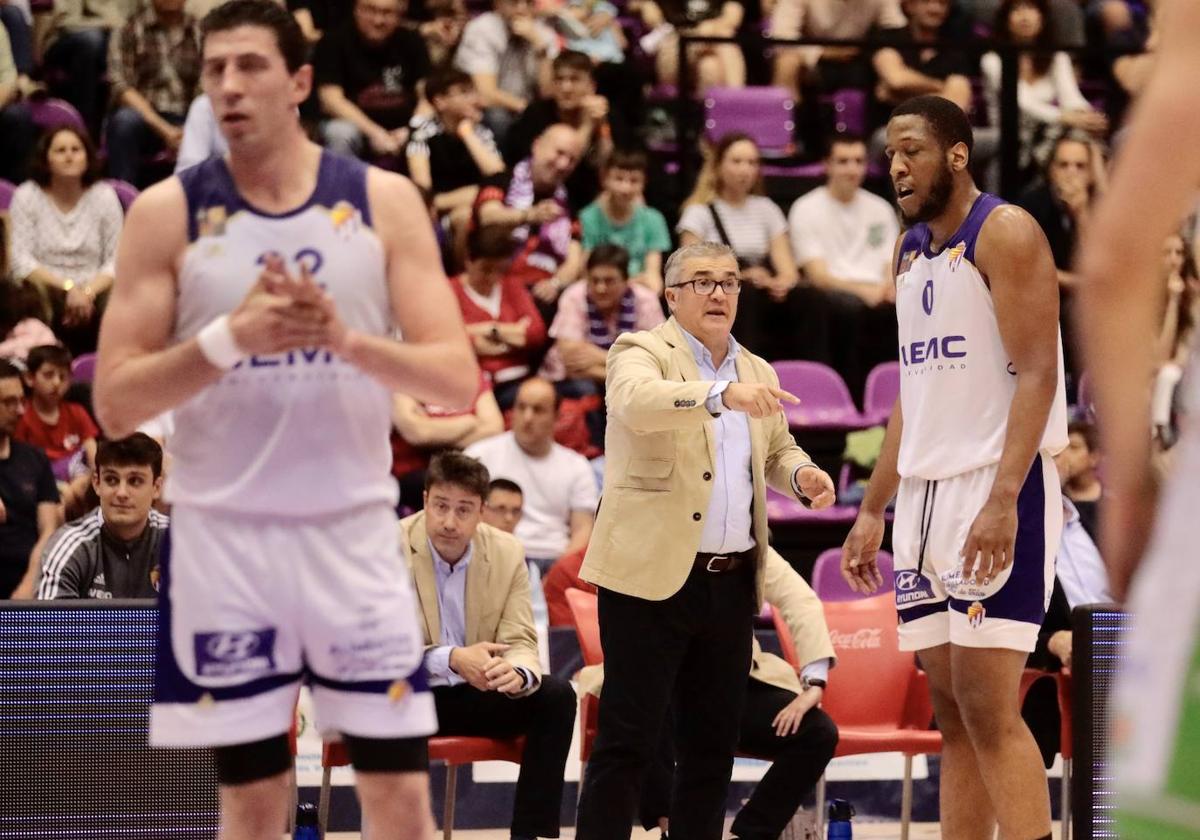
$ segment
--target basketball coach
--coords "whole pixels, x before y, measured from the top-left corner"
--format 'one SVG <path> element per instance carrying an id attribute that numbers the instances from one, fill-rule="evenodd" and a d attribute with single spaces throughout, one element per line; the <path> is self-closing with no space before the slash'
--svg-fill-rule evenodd
<path id="1" fill-rule="evenodd" d="M 599 731 L 587 769 L 577 819 L 578 840 L 628 840 L 637 806 L 641 780 L 652 759 L 668 706 L 675 709 L 677 763 L 669 818 L 671 835 L 689 840 L 719 840 L 751 656 L 752 618 L 761 602 L 767 539 L 765 484 L 819 509 L 834 503 L 834 484 L 793 441 L 781 404 L 799 400 L 780 389 L 770 364 L 741 347 L 731 335 L 741 283 L 737 261 L 728 246 L 701 242 L 677 250 L 667 262 L 665 295 L 673 317 L 659 328 L 620 335 L 608 354 L 606 460 L 603 498 L 580 576 L 599 587 L 599 616 L 606 680 L 599 710 Z"/>

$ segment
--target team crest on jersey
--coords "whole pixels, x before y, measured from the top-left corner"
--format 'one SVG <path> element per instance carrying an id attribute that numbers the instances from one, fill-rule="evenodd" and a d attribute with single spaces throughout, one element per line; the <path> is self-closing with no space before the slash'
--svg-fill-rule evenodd
<path id="1" fill-rule="evenodd" d="M 897 275 L 903 275 L 911 269 L 912 264 L 918 255 L 918 250 L 914 249 L 903 253 L 897 271 Z"/>
<path id="2" fill-rule="evenodd" d="M 948 264 L 951 271 L 955 271 L 961 262 L 966 249 L 966 245 L 963 241 L 956 245 L 947 251 Z"/>
<path id="3" fill-rule="evenodd" d="M 986 615 L 986 610 L 979 601 L 975 601 L 968 607 L 967 614 L 968 623 L 973 628 L 979 628 Z"/>
<path id="4" fill-rule="evenodd" d="M 359 212 L 349 201 L 339 201 L 329 211 L 330 220 L 335 233 L 347 238 L 358 232 L 361 220 Z"/>
<path id="5" fill-rule="evenodd" d="M 227 210 L 223 205 L 218 205 L 197 210 L 197 225 L 199 237 L 218 237 L 224 235 L 228 219 Z"/>

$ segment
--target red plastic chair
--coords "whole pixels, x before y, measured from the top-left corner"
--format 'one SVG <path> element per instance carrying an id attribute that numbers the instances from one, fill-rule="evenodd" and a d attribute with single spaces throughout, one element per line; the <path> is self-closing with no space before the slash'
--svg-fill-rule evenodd
<path id="1" fill-rule="evenodd" d="M 1071 837 L 1071 788 L 1073 769 L 1073 681 L 1071 673 L 1059 671 L 1056 675 L 1058 695 L 1058 704 L 1060 715 L 1060 751 L 1063 761 L 1063 770 L 1061 784 L 1061 815 L 1062 837 Z"/>
<path id="2" fill-rule="evenodd" d="M 829 366 L 816 362 L 795 360 L 773 362 L 772 366 L 778 375 L 781 388 L 797 396 L 802 402 L 798 405 L 785 405 L 785 415 L 792 428 L 856 429 L 864 427 L 864 419 L 857 409 L 846 385 L 840 374 Z"/>
<path id="3" fill-rule="evenodd" d="M 870 371 L 865 384 L 863 417 L 872 425 L 886 424 L 889 418 L 900 390 L 900 363 L 892 361 L 879 364 Z"/>
<path id="4" fill-rule="evenodd" d="M 855 600 L 874 596 L 864 596 L 851 590 L 841 573 L 841 548 L 831 548 L 822 552 L 815 562 L 812 575 L 812 589 L 823 602 L 831 602 Z M 890 553 L 880 550 L 877 557 L 877 565 L 884 584 L 876 595 L 894 591 L 894 576 L 893 558 Z"/>
<path id="5" fill-rule="evenodd" d="M 575 588 L 568 588 L 565 593 L 585 665 L 602 665 L 604 660 L 598 621 L 598 598 L 596 594 Z M 598 698 L 584 692 L 581 696 L 580 719 L 580 752 L 581 764 L 587 764 L 598 729 Z"/>
<path id="6" fill-rule="evenodd" d="M 929 728 L 933 715 L 926 677 L 917 667 L 914 655 L 899 650 L 894 598 L 890 593 L 859 600 L 825 603 L 825 614 L 838 663 L 822 702 L 823 707 L 839 727 L 839 742 L 835 755 L 853 755 L 895 751 L 904 754 L 904 774 L 901 809 L 901 840 L 907 840 L 912 810 L 912 756 L 941 752 L 942 734 Z M 797 664 L 789 630 L 778 613 L 774 619 L 786 660 L 796 668 Z M 824 778 L 818 784 L 818 817 L 823 823 Z M 870 686 L 888 685 L 889 691 L 870 691 Z"/>
<path id="7" fill-rule="evenodd" d="M 447 766 L 447 773 L 442 825 L 443 840 L 451 840 L 453 829 L 458 767 L 484 761 L 498 760 L 521 764 L 525 743 L 525 738 L 505 739 L 458 736 L 434 736 L 428 742 L 430 761 L 443 761 Z M 323 771 L 318 810 L 319 831 L 323 838 L 326 834 L 330 797 L 332 767 L 350 765 L 349 757 L 343 742 L 324 742 L 322 749 L 322 765 Z"/>

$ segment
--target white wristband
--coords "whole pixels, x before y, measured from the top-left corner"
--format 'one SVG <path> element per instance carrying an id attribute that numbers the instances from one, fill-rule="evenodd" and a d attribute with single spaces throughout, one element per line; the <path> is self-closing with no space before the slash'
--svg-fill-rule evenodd
<path id="1" fill-rule="evenodd" d="M 228 315 L 221 315 L 202 328 L 196 336 L 201 352 L 212 365 L 222 370 L 230 370 L 243 359 L 245 354 L 238 346 L 230 327 Z"/>

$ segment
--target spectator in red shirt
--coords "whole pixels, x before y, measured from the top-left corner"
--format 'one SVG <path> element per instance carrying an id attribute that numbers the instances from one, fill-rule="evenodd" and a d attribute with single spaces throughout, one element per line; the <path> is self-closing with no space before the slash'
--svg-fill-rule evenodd
<path id="1" fill-rule="evenodd" d="M 393 456 L 392 473 L 399 483 L 401 505 L 412 510 L 422 510 L 425 475 L 431 458 L 436 452 L 446 449 L 461 449 L 476 441 L 502 433 L 504 429 L 503 417 L 492 393 L 490 376 L 481 372 L 476 399 L 471 407 L 457 410 L 419 402 L 409 394 L 397 393 L 393 396 L 391 445 Z"/>
<path id="2" fill-rule="evenodd" d="M 471 231 L 468 242 L 467 271 L 451 280 L 470 337 L 482 370 L 491 376 L 497 401 L 503 410 L 511 406 L 521 381 L 528 377 L 534 368 L 534 356 L 546 342 L 546 326 L 528 290 L 520 277 L 511 273 L 512 245 L 508 228 L 501 226 L 483 226 Z"/>
<path id="3" fill-rule="evenodd" d="M 14 438 L 42 449 L 50 461 L 56 478 L 67 485 L 61 488 L 63 501 L 69 517 L 78 513 L 86 496 L 94 460 L 99 429 L 84 407 L 64 399 L 71 382 L 71 355 L 67 349 L 58 345 L 44 345 L 31 349 L 27 358 L 26 386 L 31 392 L 31 410 L 25 412 L 18 423 Z"/>

